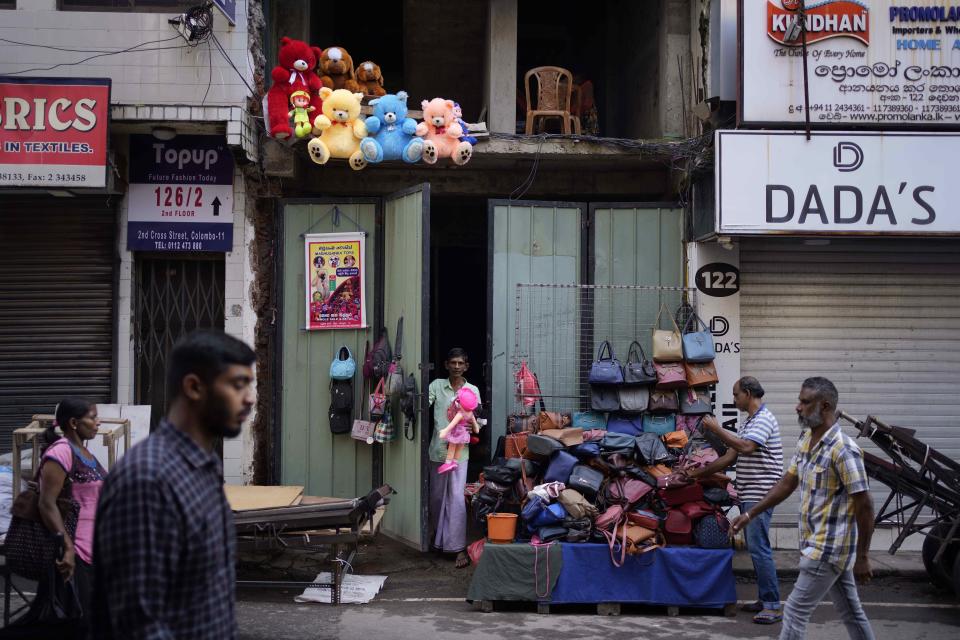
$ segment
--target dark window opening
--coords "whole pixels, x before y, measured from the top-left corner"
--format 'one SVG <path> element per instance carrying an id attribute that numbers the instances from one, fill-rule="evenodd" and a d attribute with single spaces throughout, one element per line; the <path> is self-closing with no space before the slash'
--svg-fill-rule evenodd
<path id="1" fill-rule="evenodd" d="M 486 418 L 491 399 L 486 397 L 488 292 L 487 204 L 484 198 L 434 198 L 431 202 L 431 271 L 430 340 L 431 360 L 434 366 L 432 378 L 445 377 L 444 363 L 448 350 L 454 347 L 463 347 L 468 354 L 470 366 L 465 378 L 480 389 L 484 410 L 479 415 Z M 479 445 L 471 445 L 469 478 L 475 478 L 492 453 L 489 426 L 481 430 Z"/>
<path id="2" fill-rule="evenodd" d="M 59 10 L 72 11 L 133 11 L 156 12 L 171 11 L 182 12 L 201 3 L 197 0 L 58 0 Z"/>
<path id="3" fill-rule="evenodd" d="M 0 0 L 0 9 L 16 9 L 16 0 Z"/>

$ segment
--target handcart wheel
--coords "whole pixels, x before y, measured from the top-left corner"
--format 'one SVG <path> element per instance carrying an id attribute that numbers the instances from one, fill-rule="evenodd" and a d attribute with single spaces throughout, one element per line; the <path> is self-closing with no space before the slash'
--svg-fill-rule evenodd
<path id="1" fill-rule="evenodd" d="M 942 538 L 949 532 L 949 528 L 943 524 L 937 524 L 925 537 L 922 548 L 922 557 L 925 569 L 932 582 L 938 587 L 949 590 L 957 589 L 960 594 L 960 582 L 956 581 L 957 571 L 957 561 L 960 556 L 960 543 L 956 542 L 951 543 L 942 557 L 939 563 L 934 564 L 934 558 L 939 550 Z"/>

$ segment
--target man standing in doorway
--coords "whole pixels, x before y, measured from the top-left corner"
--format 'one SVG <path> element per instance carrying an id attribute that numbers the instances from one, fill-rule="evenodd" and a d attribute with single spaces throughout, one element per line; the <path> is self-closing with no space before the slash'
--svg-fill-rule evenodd
<path id="1" fill-rule="evenodd" d="M 799 486 L 801 490 L 799 533 L 801 556 L 797 581 L 786 603 L 780 640 L 799 640 L 805 638 L 807 623 L 821 600 L 829 593 L 851 638 L 857 640 L 874 640 L 873 631 L 859 601 L 855 579 L 865 583 L 871 576 L 868 552 L 873 531 L 874 513 L 861 451 L 854 441 L 841 431 L 837 416 L 838 391 L 832 382 L 822 377 L 811 377 L 803 382 L 796 409 L 799 422 L 804 428 L 797 450 L 783 478 L 761 501 L 733 521 L 732 529 L 735 533 L 765 511 L 781 503 Z"/>
<path id="2" fill-rule="evenodd" d="M 782 445 L 779 426 L 775 417 L 763 403 L 764 389 L 756 378 L 745 375 L 733 385 L 733 398 L 737 409 L 747 413 L 747 419 L 743 421 L 736 435 L 723 428 L 713 416 L 706 416 L 702 422 L 704 429 L 712 433 L 728 447 L 727 452 L 714 462 L 700 469 L 689 471 L 688 475 L 693 478 L 723 471 L 736 462 L 736 489 L 742 503 L 741 511 L 745 513 L 757 504 L 779 481 L 783 472 Z M 773 624 L 783 619 L 778 580 L 769 537 L 769 532 L 773 509 L 769 508 L 759 512 L 746 526 L 746 540 L 757 577 L 759 601 L 743 605 L 743 610 L 755 612 L 754 622 L 760 624 Z"/>
<path id="3" fill-rule="evenodd" d="M 464 387 L 474 392 L 479 400 L 480 396 L 479 389 L 466 381 L 464 376 L 469 367 L 468 356 L 462 348 L 457 347 L 450 350 L 444 363 L 449 377 L 436 379 L 429 384 L 428 395 L 429 404 L 433 405 L 434 427 L 429 448 L 430 472 L 429 482 L 430 490 L 430 517 L 434 548 L 446 553 L 456 553 L 455 567 L 460 568 L 468 566 L 470 562 L 466 552 L 466 536 L 467 516 L 464 492 L 466 483 L 469 446 L 462 447 L 457 466 L 450 471 L 442 474 L 437 471 L 446 460 L 447 444 L 439 438 L 438 432 L 448 424 L 447 410 L 459 390 Z"/>
<path id="4" fill-rule="evenodd" d="M 214 447 L 217 439 L 236 437 L 253 408 L 253 376 L 254 352 L 244 343 L 219 331 L 198 331 L 184 337 L 171 351 L 167 372 L 168 414 L 155 431 L 125 455 L 104 482 L 96 519 L 95 544 L 94 637 L 99 639 L 160 638 L 202 640 L 228 640 L 236 637 L 235 600 L 235 544 L 233 518 L 223 490 L 223 471 Z"/>

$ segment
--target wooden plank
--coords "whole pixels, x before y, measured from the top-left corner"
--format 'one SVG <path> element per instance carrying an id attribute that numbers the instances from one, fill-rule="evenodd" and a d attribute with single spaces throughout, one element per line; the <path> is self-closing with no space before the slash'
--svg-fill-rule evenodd
<path id="1" fill-rule="evenodd" d="M 224 490 L 228 501 L 233 511 L 243 511 L 248 510 L 290 506 L 299 503 L 298 499 L 302 496 L 304 487 L 299 485 L 291 486 L 259 486 L 251 485 L 243 486 L 226 484 Z"/>

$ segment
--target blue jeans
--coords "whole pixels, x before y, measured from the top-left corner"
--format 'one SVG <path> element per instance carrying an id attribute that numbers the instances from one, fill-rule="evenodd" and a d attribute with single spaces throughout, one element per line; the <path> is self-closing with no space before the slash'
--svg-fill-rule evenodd
<path id="1" fill-rule="evenodd" d="M 829 592 L 849 636 L 853 640 L 874 640 L 874 635 L 860 603 L 852 570 L 841 571 L 829 563 L 801 557 L 797 581 L 787 601 L 783 618 L 780 640 L 803 640 L 806 636 L 806 625 L 819 603 Z"/>
<path id="2" fill-rule="evenodd" d="M 745 530 L 747 544 L 757 576 L 759 598 L 765 609 L 780 610 L 781 605 L 778 579 L 769 538 L 770 524 L 773 510 L 769 509 L 749 521 Z M 743 501 L 741 511 L 745 513 L 758 503 Z"/>

